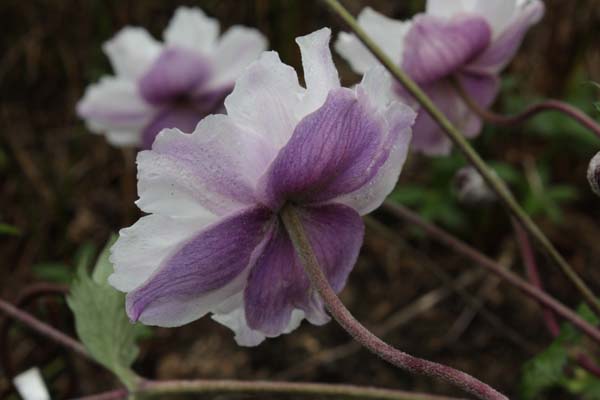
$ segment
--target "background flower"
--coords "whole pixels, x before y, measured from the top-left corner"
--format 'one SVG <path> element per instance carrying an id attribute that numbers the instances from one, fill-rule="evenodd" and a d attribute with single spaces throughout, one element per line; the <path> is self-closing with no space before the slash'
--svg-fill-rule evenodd
<path id="1" fill-rule="evenodd" d="M 203 117 L 220 109 L 223 100 L 233 87 L 235 80 L 243 69 L 266 49 L 267 41 L 257 30 L 234 25 L 219 38 L 219 21 L 206 16 L 199 8 L 179 7 L 163 34 L 164 44 L 157 41 L 143 28 L 126 27 L 104 45 L 103 50 L 109 58 L 116 76 L 104 77 L 98 83 L 90 86 L 76 108 L 79 116 L 85 119 L 89 128 L 94 132 L 106 134 L 108 141 L 116 146 L 136 146 L 149 149 L 155 137 L 162 129 L 176 127 L 189 134 Z"/>
<path id="2" fill-rule="evenodd" d="M 539 21 L 543 15 L 544 5 L 540 0 L 428 0 L 426 12 L 404 22 L 390 19 L 367 7 L 359 16 L 359 23 L 385 52 L 394 60 L 423 88 L 436 104 L 467 137 L 477 136 L 481 131 L 482 123 L 479 117 L 469 109 L 455 89 L 453 80 L 457 81 L 478 104 L 485 108 L 492 104 L 499 91 L 499 73 L 512 59 L 529 27 Z M 452 147 L 451 142 L 426 112 L 422 111 L 418 115 L 414 130 L 413 149 L 431 155 L 448 154 Z M 377 61 L 353 34 L 341 33 L 336 44 L 337 51 L 348 60 L 355 71 L 362 74 Z M 398 84 L 389 89 L 410 102 L 410 97 Z"/>
<path id="3" fill-rule="evenodd" d="M 225 101 L 227 115 L 214 115 L 203 119 L 190 136 L 175 130 L 164 130 L 157 138 L 151 150 L 138 154 L 140 208 L 150 214 L 120 233 L 120 238 L 111 251 L 115 270 L 109 281 L 118 289 L 127 292 L 127 311 L 131 318 L 151 325 L 178 326 L 197 319 L 212 311 L 215 320 L 234 329 L 239 344 L 256 345 L 263 340 L 295 329 L 304 317 L 317 326 L 328 321 L 322 302 L 312 291 L 279 215 L 283 207 L 296 207 L 319 260 L 335 291 L 342 289 L 359 253 L 364 229 L 360 216 L 378 207 L 394 187 L 405 159 L 415 115 L 409 107 L 381 94 L 381 88 L 389 84 L 389 77 L 380 67 L 367 71 L 361 84 L 353 90 L 342 88 L 329 50 L 330 30 L 323 29 L 298 39 L 305 75 L 306 89 L 300 86 L 294 69 L 282 63 L 277 53 L 267 52 L 240 76 L 232 93 Z"/>

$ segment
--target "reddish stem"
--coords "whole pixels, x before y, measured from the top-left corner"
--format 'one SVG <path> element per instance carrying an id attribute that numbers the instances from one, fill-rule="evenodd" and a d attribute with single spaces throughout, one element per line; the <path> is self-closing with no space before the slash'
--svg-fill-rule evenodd
<path id="1" fill-rule="evenodd" d="M 539 289 L 544 290 L 543 284 L 539 274 L 534 250 L 527 234 L 521 226 L 516 220 L 512 219 L 513 225 L 522 256 L 526 269 L 529 281 Z M 547 329 L 555 339 L 560 333 L 560 327 L 556 317 L 550 308 L 543 307 L 543 316 Z M 586 355 L 581 353 L 576 356 L 577 363 L 583 368 L 595 376 L 600 377 L 600 367 L 590 358 Z"/>
<path id="2" fill-rule="evenodd" d="M 432 237 L 500 277 L 518 289 L 529 297 L 537 301 L 543 306 L 550 308 L 559 316 L 570 322 L 578 329 L 596 342 L 600 344 L 600 331 L 595 327 L 583 319 L 567 307 L 543 291 L 525 281 L 520 277 L 500 265 L 474 248 L 458 239 L 449 233 L 423 219 L 417 214 L 402 206 L 388 201 L 384 202 L 384 208 L 397 217 L 403 219 L 412 224 L 418 226 Z"/>
<path id="3" fill-rule="evenodd" d="M 600 138 L 600 124 L 579 109 L 567 103 L 557 100 L 547 100 L 530 106 L 522 112 L 512 116 L 508 116 L 502 115 L 481 107 L 464 89 L 458 80 L 454 80 L 455 87 L 461 97 L 467 106 L 481 118 L 486 121 L 496 125 L 506 126 L 515 125 L 522 123 L 542 112 L 551 111 L 559 112 L 569 117 L 591 131 Z"/>
<path id="4" fill-rule="evenodd" d="M 508 400 L 508 398 L 491 387 L 468 374 L 445 365 L 418 358 L 396 349 L 383 341 L 368 330 L 358 321 L 354 317 L 344 305 L 330 285 L 318 262 L 297 212 L 293 207 L 288 206 L 281 213 L 284 224 L 298 255 L 314 289 L 317 290 L 328 310 L 336 320 L 356 341 L 369 350 L 391 364 L 415 374 L 425 375 L 443 380 L 466 391 L 481 399 L 490 400 Z"/>
<path id="5" fill-rule="evenodd" d="M 66 335 L 60 331 L 45 323 L 37 319 L 28 313 L 21 310 L 4 300 L 0 298 L 0 311 L 2 311 L 11 317 L 21 322 L 35 331 L 49 338 L 59 344 L 66 347 L 83 356 L 93 361 L 93 359 L 83 345 L 76 340 Z"/>

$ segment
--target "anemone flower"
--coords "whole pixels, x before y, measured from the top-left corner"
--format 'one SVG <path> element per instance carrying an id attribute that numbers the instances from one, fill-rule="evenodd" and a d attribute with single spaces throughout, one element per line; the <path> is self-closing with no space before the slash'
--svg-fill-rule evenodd
<path id="1" fill-rule="evenodd" d="M 428 0 L 425 13 L 416 15 L 411 21 L 401 21 L 390 19 L 368 8 L 362 11 L 358 19 L 360 25 L 386 53 L 418 83 L 453 123 L 468 137 L 475 137 L 481 132 L 482 121 L 466 104 L 459 93 L 463 91 L 483 108 L 489 108 L 497 96 L 499 89 L 499 74 L 514 56 L 527 30 L 543 17 L 544 5 L 540 0 Z M 451 142 L 426 111 L 422 110 L 418 114 L 414 129 L 413 150 L 430 155 L 443 155 L 451 152 Z M 351 65 L 356 72 L 361 74 L 378 62 L 353 34 L 341 33 L 336 44 L 336 49 Z M 411 98 L 397 83 L 388 89 L 411 103 Z M 462 88 L 457 91 L 456 84 Z"/>
<path id="2" fill-rule="evenodd" d="M 191 135 L 175 129 L 160 132 L 151 150 L 138 153 L 138 206 L 148 214 L 132 226 L 122 230 L 110 257 L 116 269 L 109 281 L 116 288 L 127 293 L 126 309 L 130 318 L 148 325 L 180 326 L 212 312 L 212 319 L 232 328 L 240 345 L 256 345 L 267 337 L 274 337 L 295 329 L 304 318 L 317 326 L 329 320 L 320 297 L 312 290 L 281 219 L 281 212 L 288 207 L 294 207 L 309 237 L 317 257 L 332 287 L 338 292 L 343 288 L 362 245 L 364 227 L 361 216 L 377 208 L 394 187 L 407 154 L 415 113 L 410 107 L 381 95 L 381 88 L 389 84 L 389 76 L 379 67 L 367 72 L 359 85 L 353 89 L 342 88 L 329 49 L 330 29 L 323 29 L 296 40 L 301 50 L 306 88 L 300 86 L 295 70 L 281 62 L 276 52 L 266 52 L 240 76 L 231 95 L 225 101 L 227 115 L 211 115 L 202 120 Z"/>
<path id="3" fill-rule="evenodd" d="M 99 82 L 88 87 L 83 98 L 77 105 L 77 112 L 93 132 L 105 134 L 110 143 L 117 146 L 132 146 L 149 149 L 158 133 L 165 128 L 177 128 L 189 134 L 203 117 L 222 108 L 223 100 L 231 91 L 239 74 L 266 49 L 266 40 L 257 30 L 239 26 L 233 26 L 219 38 L 219 22 L 206 16 L 200 9 L 182 7 L 177 9 L 163 35 L 164 43 L 157 41 L 143 28 L 126 27 L 102 46 L 115 72 L 115 76 L 103 77 Z"/>

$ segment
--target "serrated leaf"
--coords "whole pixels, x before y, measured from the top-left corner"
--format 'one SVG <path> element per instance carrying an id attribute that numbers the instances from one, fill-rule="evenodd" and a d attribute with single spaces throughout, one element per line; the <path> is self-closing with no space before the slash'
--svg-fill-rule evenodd
<path id="1" fill-rule="evenodd" d="M 561 343 L 555 342 L 547 349 L 526 363 L 523 367 L 523 373 L 521 383 L 521 395 L 524 400 L 530 400 L 534 399 L 545 390 L 550 388 L 560 383 L 563 377 L 563 370 L 568 360 L 568 356 L 567 349 Z"/>
<path id="2" fill-rule="evenodd" d="M 112 272 L 113 268 L 108 259 L 109 250 L 114 242 L 114 236 L 107 244 L 98 259 L 91 278 L 85 266 L 85 262 L 81 262 L 76 279 L 71 288 L 71 292 L 67 299 L 68 304 L 74 314 L 77 334 L 94 359 L 118 376 L 125 385 L 131 388 L 135 384 L 136 376 L 130 367 L 137 357 L 139 350 L 136 341 L 140 333 L 140 329 L 130 322 L 125 312 L 125 295 L 117 291 L 107 283 L 107 278 Z"/>

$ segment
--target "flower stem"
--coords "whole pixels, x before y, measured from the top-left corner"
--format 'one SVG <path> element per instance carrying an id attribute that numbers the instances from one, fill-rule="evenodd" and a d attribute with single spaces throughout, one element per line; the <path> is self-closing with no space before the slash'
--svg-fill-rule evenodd
<path id="1" fill-rule="evenodd" d="M 359 399 L 382 400 L 458 400 L 458 399 L 421 393 L 413 393 L 402 391 L 338 384 L 253 381 L 220 380 L 151 381 L 141 378 L 136 380 L 136 386 L 132 392 L 125 389 L 120 389 L 81 398 L 79 400 L 114 400 L 130 398 L 130 394 L 139 394 L 151 396 L 157 396 L 170 394 L 203 393 L 226 393 L 249 394 L 253 393 L 324 396 L 332 396 Z M 0 298 L 0 310 L 9 316 L 23 323 L 35 331 L 53 340 L 59 344 L 83 356 L 91 361 L 95 361 L 82 344 Z"/>
<path id="2" fill-rule="evenodd" d="M 381 340 L 357 321 L 343 304 L 330 285 L 317 260 L 304 228 L 295 208 L 288 206 L 281 213 L 284 224 L 297 253 L 314 289 L 318 292 L 329 311 L 340 325 L 360 344 L 389 363 L 413 373 L 441 379 L 470 393 L 481 399 L 493 400 L 509 399 L 496 390 L 473 377 L 465 373 L 444 365 L 417 358 L 394 348 Z"/>
<path id="3" fill-rule="evenodd" d="M 526 232 L 522 228 L 517 221 L 513 220 L 513 227 L 527 273 L 529 281 L 540 290 L 544 290 L 543 284 L 540 277 L 534 252 Z M 554 312 L 549 308 L 543 307 L 543 317 L 546 327 L 554 339 L 560 334 L 560 327 Z M 600 377 L 600 367 L 584 353 L 580 353 L 575 356 L 576 361 L 581 367 L 597 377 Z"/>
<path id="4" fill-rule="evenodd" d="M 87 350 L 81 343 L 49 325 L 37 319 L 28 313 L 21 310 L 4 300 L 0 298 L 0 311 L 2 311 L 9 316 L 21 322 L 35 331 L 63 346 L 68 348 L 90 360 L 94 361 L 93 359 Z"/>
<path id="5" fill-rule="evenodd" d="M 515 287 L 528 296 L 554 311 L 558 315 L 571 323 L 578 329 L 596 342 L 600 344 L 600 331 L 561 303 L 543 291 L 528 283 L 520 277 L 500 265 L 474 248 L 463 242 L 447 232 L 423 219 L 415 213 L 402 206 L 386 201 L 384 204 L 385 209 L 397 217 L 405 220 L 411 224 L 419 227 L 432 237 L 483 267 L 489 270 Z"/>
<path id="6" fill-rule="evenodd" d="M 541 246 L 556 263 L 581 294 L 585 300 L 596 314 L 600 315 L 600 301 L 564 258 L 540 229 L 518 203 L 502 179 L 492 172 L 485 162 L 468 142 L 464 136 L 436 106 L 426 93 L 399 67 L 384 52 L 368 35 L 360 26 L 356 20 L 344 7 L 338 0 L 323 0 L 328 7 L 343 19 L 362 42 L 393 76 L 421 105 L 426 112 L 434 119 L 453 142 L 480 173 L 486 182 L 496 193 L 503 204 Z"/>
<path id="7" fill-rule="evenodd" d="M 458 93 L 469 108 L 482 119 L 493 124 L 507 126 L 520 124 L 537 115 L 543 112 L 550 111 L 554 111 L 559 112 L 569 117 L 591 131 L 600 138 L 600 125 L 596 121 L 574 106 L 558 100 L 547 100 L 530 106 L 522 112 L 512 116 L 508 116 L 502 115 L 481 107 L 474 99 L 470 97 L 458 80 L 454 79 L 453 83 Z"/>
<path id="8" fill-rule="evenodd" d="M 263 394 L 302 395 L 315 396 L 319 398 L 326 396 L 354 399 L 391 400 L 458 400 L 433 395 L 405 392 L 385 389 L 358 387 L 360 386 L 337 384 L 305 383 L 259 381 L 213 380 L 191 380 L 189 381 L 147 381 L 142 383 L 136 393 L 147 395 L 162 395 L 192 393 L 216 393 Z"/>

